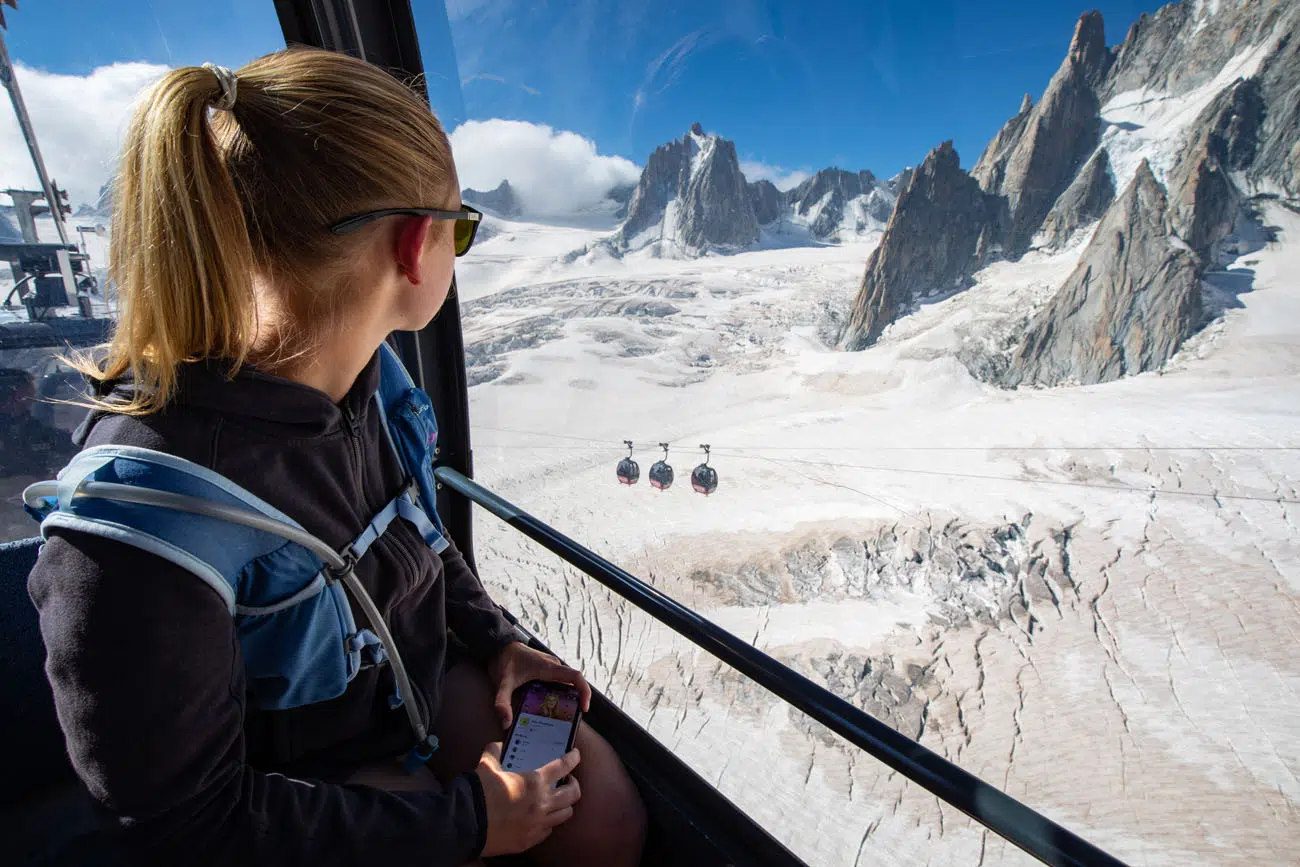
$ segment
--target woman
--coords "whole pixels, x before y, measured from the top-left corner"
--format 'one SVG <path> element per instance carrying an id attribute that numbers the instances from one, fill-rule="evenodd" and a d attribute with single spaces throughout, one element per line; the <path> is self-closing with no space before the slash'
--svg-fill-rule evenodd
<path id="1" fill-rule="evenodd" d="M 340 233 L 344 218 L 386 208 L 460 211 L 459 187 L 447 137 L 424 102 L 385 73 L 358 60 L 326 52 L 293 49 L 261 58 L 236 71 L 191 67 L 171 71 L 145 97 L 128 131 L 117 181 L 111 271 L 119 287 L 120 317 L 106 356 L 78 364 L 97 386 L 96 406 L 77 433 L 78 445 L 134 445 L 174 454 L 217 472 L 285 512 L 339 551 L 405 483 L 371 400 L 380 377 L 377 348 L 390 331 L 424 328 L 447 298 L 456 254 L 472 243 L 472 227 L 448 214 L 393 214 Z M 394 761 L 412 738 L 403 711 L 392 708 L 389 666 L 364 667 L 338 698 L 287 710 L 261 710 L 248 700 L 240 647 L 228 608 L 208 586 L 165 559 L 115 541 L 54 528 L 29 581 L 48 652 L 47 670 L 74 767 L 116 828 L 129 863 L 449 865 L 526 849 L 538 864 L 631 865 L 640 858 L 645 810 L 617 755 L 596 732 L 582 726 L 574 752 L 534 773 L 506 773 L 497 761 L 513 688 L 533 678 L 573 682 L 587 705 L 591 691 L 579 673 L 523 645 L 454 547 L 435 555 L 413 527 L 398 519 L 358 562 L 356 573 L 385 616 L 440 746 L 426 766 L 408 775 Z M 570 771 L 576 782 L 553 788 Z"/>

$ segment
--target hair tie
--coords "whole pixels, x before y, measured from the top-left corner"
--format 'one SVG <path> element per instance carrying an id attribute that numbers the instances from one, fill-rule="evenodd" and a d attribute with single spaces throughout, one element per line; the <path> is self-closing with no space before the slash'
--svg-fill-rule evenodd
<path id="1" fill-rule="evenodd" d="M 203 64 L 203 68 L 211 71 L 216 77 L 221 89 L 221 95 L 219 99 L 212 102 L 213 107 L 220 110 L 231 111 L 235 105 L 237 94 L 237 75 L 227 67 L 219 66 L 209 62 Z"/>

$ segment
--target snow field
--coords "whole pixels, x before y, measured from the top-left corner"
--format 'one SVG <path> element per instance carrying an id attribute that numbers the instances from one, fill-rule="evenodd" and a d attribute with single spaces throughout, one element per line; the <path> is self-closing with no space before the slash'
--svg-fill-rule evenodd
<path id="1" fill-rule="evenodd" d="M 1069 273 L 1082 246 L 984 269 L 967 292 L 926 300 L 866 353 L 830 349 L 871 245 L 761 251 L 689 261 L 631 257 L 547 272 L 552 278 L 480 298 L 465 310 L 467 347 L 523 330 L 550 336 L 492 357 L 500 373 L 471 391 L 477 477 L 512 501 L 974 772 L 1134 864 L 1286 863 L 1300 771 L 1300 670 L 1292 654 L 1300 615 L 1300 552 L 1295 542 L 1300 406 L 1300 218 L 1277 206 L 1264 210 L 1280 239 L 1225 268 L 1250 289 L 1163 371 L 1094 387 L 1001 391 L 974 380 L 956 354 L 1007 333 Z M 494 594 L 616 701 L 811 864 L 1023 863 L 1028 859 L 864 755 L 858 754 L 494 520 L 478 514 L 479 563 Z M 617 486 L 612 475 L 625 438 L 635 439 L 643 477 L 667 440 L 680 483 L 669 492 Z M 956 553 L 1001 565 L 954 584 L 936 532 L 956 520 Z M 709 441 L 722 484 L 710 498 L 691 493 L 685 479 Z M 649 302 L 670 304 L 677 313 L 641 314 Z M 1014 524 L 1021 537 L 999 543 L 999 532 Z"/>

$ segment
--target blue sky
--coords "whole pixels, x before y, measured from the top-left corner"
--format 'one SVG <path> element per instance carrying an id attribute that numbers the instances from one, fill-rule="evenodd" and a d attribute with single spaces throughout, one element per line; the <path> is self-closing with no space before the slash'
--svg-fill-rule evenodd
<path id="1" fill-rule="evenodd" d="M 445 17 L 441 1 L 413 0 L 436 108 L 450 128 L 467 119 L 505 118 L 541 123 L 593 139 L 601 154 L 619 154 L 641 164 L 656 145 L 682 135 L 693 120 L 736 141 L 742 158 L 789 170 L 813 170 L 830 165 L 889 174 L 920 160 L 933 145 L 952 137 L 967 167 L 1004 120 L 1016 110 L 1025 91 L 1037 98 L 1063 56 L 1081 6 L 1073 2 L 838 2 L 730 0 L 564 0 L 449 0 Z M 8 16 L 10 54 L 23 63 L 52 73 L 82 75 L 119 60 L 173 65 L 211 60 L 232 66 L 283 45 L 271 0 L 150 0 L 25 2 Z M 1135 17 L 1162 4 L 1137 0 L 1100 2 L 1110 44 L 1118 43 Z"/>

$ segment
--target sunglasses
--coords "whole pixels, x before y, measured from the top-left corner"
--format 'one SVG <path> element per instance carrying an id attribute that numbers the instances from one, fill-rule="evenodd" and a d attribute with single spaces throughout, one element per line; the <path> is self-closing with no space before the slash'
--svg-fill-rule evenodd
<path id="1" fill-rule="evenodd" d="M 455 211 L 421 208 L 398 208 L 378 210 L 350 216 L 330 226 L 329 230 L 335 234 L 349 234 L 377 220 L 393 215 L 429 216 L 436 220 L 455 220 L 453 233 L 455 254 L 458 258 L 466 254 L 472 246 L 478 227 L 483 215 L 479 210 L 464 204 L 461 210 Z"/>

